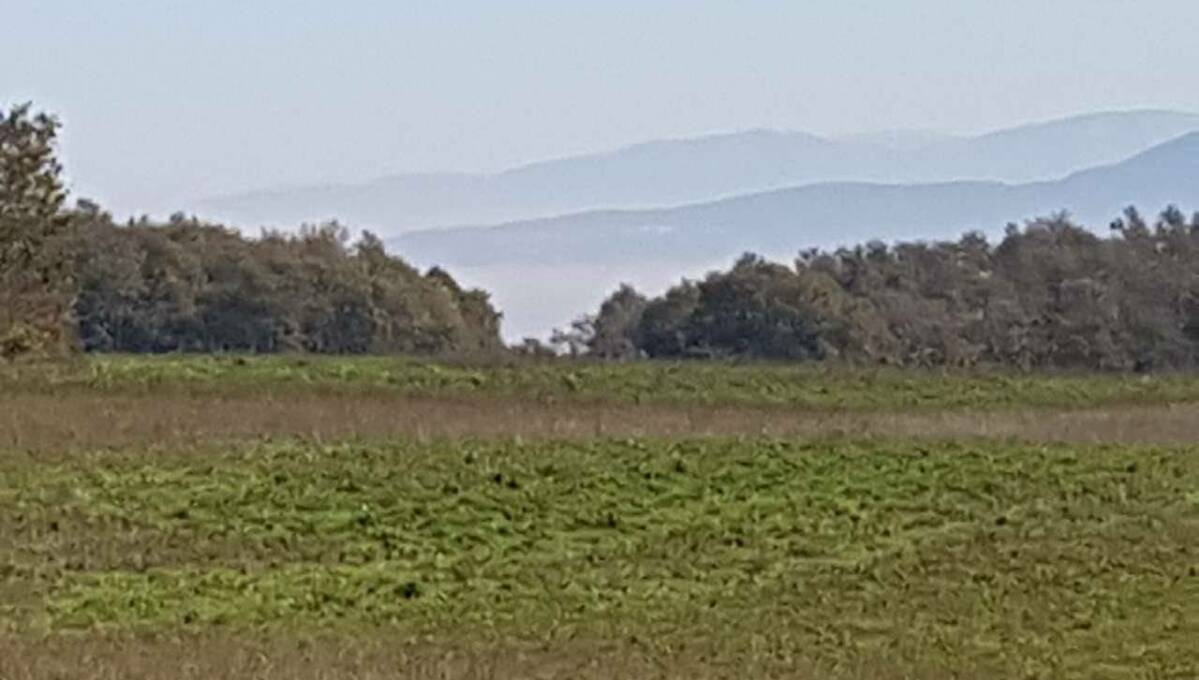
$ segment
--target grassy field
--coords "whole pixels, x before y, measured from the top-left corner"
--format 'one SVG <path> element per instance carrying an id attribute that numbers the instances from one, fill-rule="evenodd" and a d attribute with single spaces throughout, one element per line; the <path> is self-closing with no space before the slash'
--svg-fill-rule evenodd
<path id="1" fill-rule="evenodd" d="M 291 394 L 300 393 L 339 397 L 369 395 L 408 398 L 521 400 L 548 403 L 596 403 L 775 407 L 816 411 L 938 410 L 947 409 L 1073 408 L 1199 403 L 1199 377 L 1183 375 L 1041 375 L 984 371 L 948 373 L 793 364 L 671 363 L 646 362 L 622 364 L 519 360 L 478 363 L 453 363 L 394 358 L 258 357 L 165 356 L 152 357 L 94 357 L 73 363 L 0 367 L 0 388 L 9 393 L 60 395 L 70 393 L 136 395 L 142 394 L 216 396 Z"/>
<path id="2" fill-rule="evenodd" d="M 0 414 L 0 678 L 384 678 L 665 677 L 1194 679 L 1199 671 L 1199 446 L 1161 441 L 1162 413 L 1174 414 L 1180 443 L 1195 429 L 1187 378 L 1041 377 L 875 373 L 761 366 L 553 365 L 482 367 L 388 360 L 120 359 L 8 370 Z M 734 396 L 687 397 L 682 386 L 727 385 Z M 87 400 L 112 405 L 91 420 L 79 407 Z M 610 419 L 609 429 L 590 427 L 596 413 Z M 1055 436 L 1055 427 L 1076 427 L 1076 436 Z"/>

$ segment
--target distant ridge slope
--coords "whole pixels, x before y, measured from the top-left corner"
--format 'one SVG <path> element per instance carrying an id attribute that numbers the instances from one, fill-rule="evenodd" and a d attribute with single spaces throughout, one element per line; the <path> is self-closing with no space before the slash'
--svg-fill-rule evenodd
<path id="1" fill-rule="evenodd" d="M 1129 204 L 1151 211 L 1170 203 L 1199 207 L 1199 133 L 1190 133 L 1116 164 L 1082 171 L 1056 181 L 1014 185 L 997 182 L 957 182 L 908 185 L 846 182 L 816 184 L 664 209 L 595 211 L 498 225 L 422 231 L 403 235 L 391 241 L 406 257 L 418 262 L 468 267 L 504 263 L 625 263 L 631 261 L 711 260 L 749 250 L 769 254 L 792 254 L 805 247 L 849 244 L 876 238 L 885 240 L 953 237 L 970 228 L 993 232 L 1006 223 L 1065 210 L 1087 225 L 1103 226 Z"/>
<path id="2" fill-rule="evenodd" d="M 300 222 L 335 219 L 390 235 L 421 228 L 503 222 L 604 208 L 637 209 L 692 203 L 822 182 L 930 183 L 975 180 L 1021 183 L 1057 178 L 1076 170 L 1117 161 L 1182 134 L 1199 129 L 1199 115 L 1165 111 L 1134 111 L 1093 114 L 1022 126 L 970 138 L 899 132 L 828 139 L 807 133 L 763 130 L 643 143 L 614 151 L 535 163 L 494 174 L 447 174 L 399 175 L 359 184 L 305 187 L 258 192 L 207 200 L 199 206 L 205 214 L 247 227 L 266 225 L 291 227 Z"/>

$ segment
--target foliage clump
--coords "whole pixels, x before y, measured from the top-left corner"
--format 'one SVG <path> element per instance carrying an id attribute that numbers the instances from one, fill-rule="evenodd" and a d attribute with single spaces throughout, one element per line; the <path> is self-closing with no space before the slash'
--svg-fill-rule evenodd
<path id="1" fill-rule="evenodd" d="M 393 353 L 476 353 L 500 349 L 499 317 L 485 292 L 461 288 L 448 273 L 436 269 L 425 274 L 385 252 L 381 240 L 368 233 L 352 244 L 346 230 L 338 224 L 302 228 L 295 236 L 271 231 L 252 241 L 227 228 L 178 215 L 163 225 L 144 220 L 120 227 L 106 215 L 92 210 L 72 215 L 88 248 L 75 263 L 81 289 L 76 307 L 81 341 L 86 350 L 108 352 L 260 352 L 298 351 L 334 354 Z"/>
<path id="2" fill-rule="evenodd" d="M 1032 222 L 1022 229 L 1012 224 L 1001 242 L 993 244 L 974 232 L 955 242 L 885 244 L 878 242 L 830 252 L 807 250 L 789 267 L 746 254 L 728 271 L 713 272 L 700 281 L 687 281 L 648 301 L 627 287 L 617 291 L 587 323 L 575 326 L 585 333 L 579 341 L 598 357 L 706 358 L 839 359 L 860 363 L 912 366 L 963 367 L 991 364 L 1022 369 L 1063 369 L 1140 371 L 1199 367 L 1199 214 L 1189 221 L 1180 210 L 1171 206 L 1152 226 L 1132 207 L 1111 226 L 1112 238 L 1103 238 L 1060 215 Z"/>
<path id="3" fill-rule="evenodd" d="M 61 177 L 62 169 L 55 156 L 55 145 L 60 123 L 49 115 L 32 113 L 29 105 L 20 105 L 0 115 L 0 358 L 10 358 L 20 355 L 57 353 L 70 345 L 71 276 L 66 267 L 72 242 L 68 237 L 69 226 L 61 213 L 66 194 Z"/>
<path id="4" fill-rule="evenodd" d="M 54 147 L 60 122 L 23 104 L 0 117 L 0 358 L 58 353 L 73 349 L 127 353 L 244 351 L 255 352 L 301 351 L 336 354 L 381 353 L 479 353 L 500 349 L 499 316 L 485 292 L 465 289 L 439 268 L 424 274 L 385 252 L 381 240 L 368 233 L 352 244 L 347 229 L 337 224 L 303 227 L 296 236 L 273 232 L 251 240 L 231 229 L 179 214 L 162 224 L 144 218 L 120 226 L 96 204 L 82 199 L 73 210 L 64 207 L 67 197 Z"/>

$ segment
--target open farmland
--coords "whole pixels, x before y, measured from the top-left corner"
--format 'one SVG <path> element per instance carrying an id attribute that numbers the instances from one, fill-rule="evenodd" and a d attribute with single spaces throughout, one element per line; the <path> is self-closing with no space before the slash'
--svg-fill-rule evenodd
<path id="1" fill-rule="evenodd" d="M 337 358 L 314 356 L 130 356 L 98 356 L 69 363 L 0 366 L 0 386 L 8 393 L 48 393 L 58 396 L 75 394 L 230 397 L 302 394 L 484 400 L 492 399 L 584 404 L 643 404 L 781 407 L 792 410 L 845 411 L 1042 408 L 1072 408 L 1199 403 L 1199 379 L 1184 375 L 1075 374 L 1032 374 L 1004 371 L 927 371 L 785 363 L 540 361 L 519 359 L 446 362 L 401 358 Z"/>
<path id="2" fill-rule="evenodd" d="M 521 361 L 454 363 L 395 358 L 201 357 L 102 357 L 68 363 L 0 366 L 0 448 L 83 448 L 290 436 L 320 439 L 415 437 L 548 437 L 552 438 L 746 436 L 809 437 L 850 436 L 943 438 L 1008 438 L 1085 443 L 1184 443 L 1199 440 L 1199 379 L 1181 375 L 1034 375 L 1000 372 L 942 372 L 750 363 L 605 363 Z"/>
<path id="3" fill-rule="evenodd" d="M 8 370 L 0 435 L 0 678 L 111 678 L 658 677 L 941 678 L 1195 678 L 1199 666 L 1199 448 L 1186 443 L 1195 379 L 876 372 L 763 366 L 542 364 L 498 366 L 369 360 L 116 359 Z M 362 428 L 321 424 L 321 410 L 343 415 Z M 521 427 L 524 412 L 541 426 Z"/>

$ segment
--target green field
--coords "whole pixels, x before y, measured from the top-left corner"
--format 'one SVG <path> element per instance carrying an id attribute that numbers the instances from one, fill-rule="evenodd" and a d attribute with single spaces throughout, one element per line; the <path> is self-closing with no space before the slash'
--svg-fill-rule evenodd
<path id="1" fill-rule="evenodd" d="M 252 677 L 265 678 L 508 677 L 1095 678 L 1199 678 L 1199 446 L 1045 443 L 1034 438 L 915 436 L 519 436 L 512 434 L 315 438 L 298 424 L 293 432 L 233 437 L 196 431 L 171 442 L 65 447 L 49 436 L 0 451 L 0 677 L 35 678 L 54 663 L 93 664 L 93 678 Z M 1048 403 L 1070 408 L 1182 402 L 1197 388 L 1186 378 L 1048 377 L 913 374 L 754 366 L 544 364 L 472 366 L 378 359 L 360 360 L 117 358 L 65 366 L 10 369 L 6 399 L 15 404 L 56 394 L 194 400 L 215 405 L 230 395 L 305 393 L 331 408 L 365 389 L 452 403 L 467 396 L 503 402 L 531 396 L 689 404 L 689 399 L 731 400 L 778 409 L 943 408 L 967 419 L 974 410 Z"/>
<path id="2" fill-rule="evenodd" d="M 261 357 L 239 356 L 222 357 L 173 355 L 160 357 L 100 357 L 63 364 L 0 367 L 0 386 L 9 392 L 32 393 L 182 394 L 217 395 L 311 392 L 338 396 L 364 394 L 433 398 L 532 399 L 583 402 L 773 406 L 817 410 L 942 409 L 998 409 L 1020 407 L 1074 408 L 1139 404 L 1199 403 L 1199 376 L 1180 374 L 1150 375 L 1028 374 L 989 370 L 946 372 L 792 364 L 696 362 L 688 363 L 647 362 L 618 364 L 591 362 L 513 360 L 486 362 L 443 362 L 397 358 Z"/>

